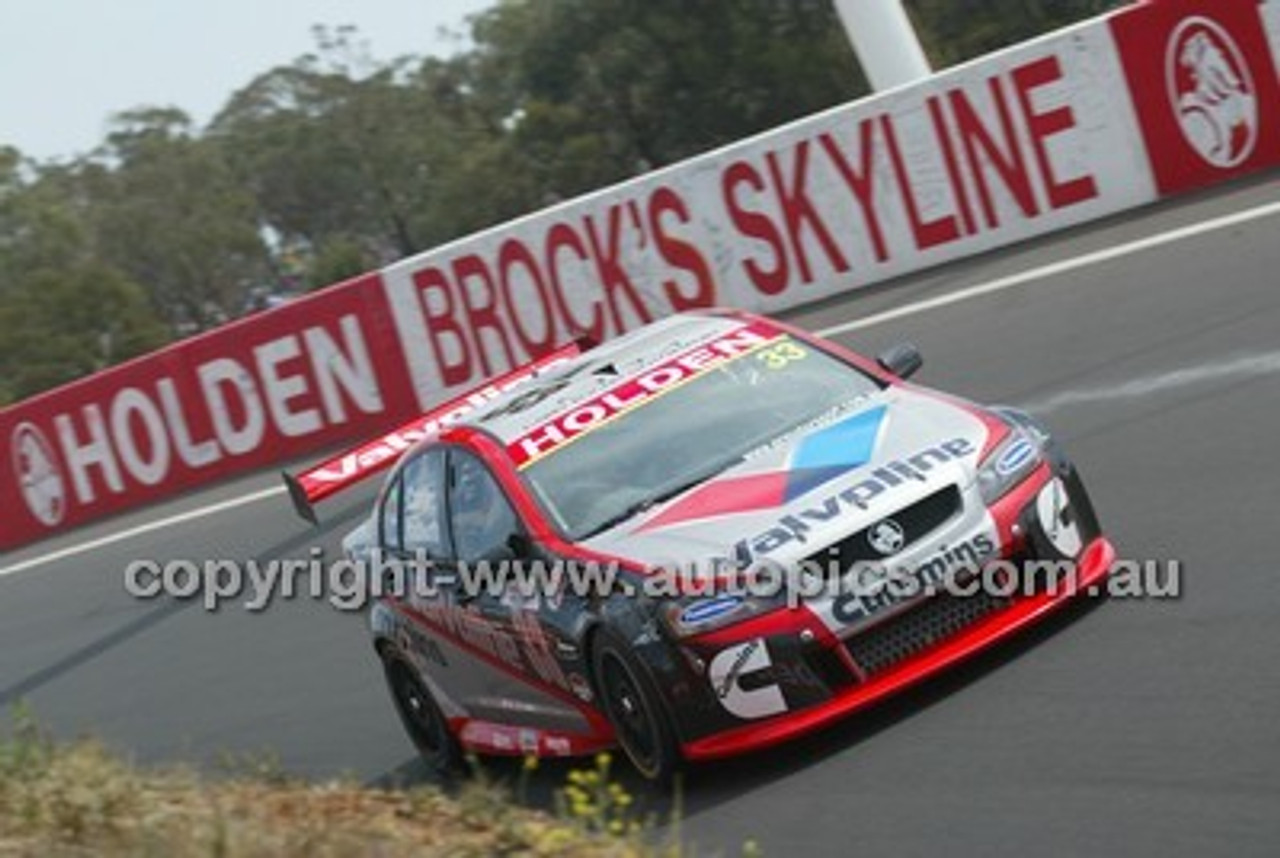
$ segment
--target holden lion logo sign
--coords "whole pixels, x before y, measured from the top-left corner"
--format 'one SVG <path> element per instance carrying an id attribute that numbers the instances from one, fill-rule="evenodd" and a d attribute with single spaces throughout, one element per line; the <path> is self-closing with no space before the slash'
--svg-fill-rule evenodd
<path id="1" fill-rule="evenodd" d="M 66 491 L 61 471 L 54 456 L 53 450 L 44 434 L 32 424 L 23 422 L 16 427 L 12 436 L 11 446 L 14 470 L 19 487 L 32 514 L 45 525 L 52 527 L 61 522 L 66 512 Z"/>
<path id="2" fill-rule="evenodd" d="M 1187 141 L 1209 164 L 1224 169 L 1238 166 L 1251 155 L 1258 141 L 1259 117 L 1255 84 L 1243 53 L 1225 28 L 1202 15 L 1185 18 L 1175 29 L 1168 43 L 1165 68 L 1169 99 Z"/>

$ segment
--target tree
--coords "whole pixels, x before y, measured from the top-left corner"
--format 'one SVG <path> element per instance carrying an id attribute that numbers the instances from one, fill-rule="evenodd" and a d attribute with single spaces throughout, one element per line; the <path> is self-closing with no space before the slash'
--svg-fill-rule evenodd
<path id="1" fill-rule="evenodd" d="M 267 252 L 259 232 L 253 197 L 236 181 L 216 143 L 195 138 L 186 114 L 170 108 L 147 108 L 117 115 L 106 145 L 96 156 L 97 162 L 83 165 L 82 178 L 90 187 L 95 256 L 145 288 L 154 309 L 178 331 L 201 330 L 240 314 L 249 290 L 270 277 Z"/>
<path id="2" fill-rule="evenodd" d="M 906 6 L 920 34 L 928 55 L 936 68 L 944 68 L 1126 4 L 1127 0 L 906 0 Z"/>
<path id="3" fill-rule="evenodd" d="M 113 362 L 146 352 L 164 343 L 170 334 L 150 306 L 145 290 L 97 257 L 88 215 L 97 203 L 89 192 L 93 170 L 83 166 L 33 166 L 12 149 L 0 153 L 0 404 L 79 377 Z"/>
<path id="4" fill-rule="evenodd" d="M 80 262 L 61 269 L 45 268 L 31 273 L 0 299 L 0 403 L 13 401 L 73 380 L 118 361 L 155 349 L 168 340 L 167 329 L 151 311 L 144 290 L 115 270 L 98 262 Z"/>
<path id="5" fill-rule="evenodd" d="M 571 197 L 752 135 L 864 94 L 867 86 L 829 0 L 499 0 L 471 21 L 471 49 L 450 59 L 405 57 L 376 62 L 354 28 L 316 29 L 316 52 L 260 74 L 235 94 L 203 133 L 175 107 L 144 107 L 117 115 L 100 150 L 68 164 L 36 164 L 12 148 L 0 147 L 0 399 L 26 395 L 264 304 L 280 287 L 320 287 Z M 1119 5 L 1112 0 L 906 0 L 935 64 L 947 65 Z"/>
<path id="6" fill-rule="evenodd" d="M 214 121 L 210 132 L 230 154 L 237 176 L 254 194 L 261 216 L 287 246 L 306 249 L 317 261 L 340 247 L 348 257 L 357 248 L 373 265 L 419 251 L 457 235 L 459 217 L 466 218 L 466 208 L 442 213 L 436 202 L 445 198 L 461 163 L 487 142 L 488 129 L 473 124 L 454 65 L 443 61 L 400 59 L 380 66 L 363 52 L 352 30 L 317 30 L 319 52 L 262 75 L 237 93 Z"/>
<path id="7" fill-rule="evenodd" d="M 651 168 L 668 164 L 852 98 L 866 91 L 865 81 L 848 46 L 829 0 L 740 0 L 728 4 L 682 0 L 540 0 L 536 3 L 506 0 L 474 22 L 476 88 L 513 128 L 509 152 L 520 169 L 537 179 L 539 199 L 570 196 Z"/>
<path id="8" fill-rule="evenodd" d="M 64 264 L 69 259 L 87 255 L 87 235 L 77 214 L 72 182 L 64 168 L 50 167 L 42 171 L 28 161 L 15 148 L 0 148 L 0 297 L 17 288 L 25 274 L 36 269 Z"/>

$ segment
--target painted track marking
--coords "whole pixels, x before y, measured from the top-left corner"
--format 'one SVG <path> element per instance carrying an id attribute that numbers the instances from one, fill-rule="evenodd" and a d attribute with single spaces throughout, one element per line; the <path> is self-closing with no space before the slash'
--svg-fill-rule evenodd
<path id="1" fill-rule="evenodd" d="M 817 331 L 820 336 L 829 337 L 882 324 L 1025 285 L 1032 282 L 1163 246 L 1188 238 L 1224 229 L 1250 221 L 1280 214 L 1280 201 L 1193 224 L 1003 277 L 861 318 L 842 323 Z"/>
<path id="2" fill-rule="evenodd" d="M 274 486 L 154 521 L 61 549 L 0 568 L 0 578 L 59 560 L 78 555 L 160 529 L 209 516 L 285 493 L 284 486 Z"/>

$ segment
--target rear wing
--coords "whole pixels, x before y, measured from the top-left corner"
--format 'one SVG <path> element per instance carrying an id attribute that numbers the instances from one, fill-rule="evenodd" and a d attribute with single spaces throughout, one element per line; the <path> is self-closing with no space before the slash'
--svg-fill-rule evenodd
<path id="1" fill-rule="evenodd" d="M 501 394 L 519 387 L 546 371 L 570 360 L 589 349 L 593 343 L 581 338 L 535 361 L 488 381 L 485 385 L 456 397 L 390 432 L 353 448 L 295 475 L 282 471 L 283 479 L 297 514 L 314 525 L 318 523 L 314 504 L 390 467 L 416 442 L 459 420 Z"/>

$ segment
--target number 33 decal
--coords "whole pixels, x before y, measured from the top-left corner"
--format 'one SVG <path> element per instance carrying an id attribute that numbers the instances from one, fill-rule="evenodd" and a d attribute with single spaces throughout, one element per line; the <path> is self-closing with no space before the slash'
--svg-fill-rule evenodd
<path id="1" fill-rule="evenodd" d="M 757 360 L 761 361 L 768 370 L 776 370 L 784 368 L 791 362 L 805 358 L 808 353 L 806 349 L 792 341 L 784 341 L 763 350 L 757 354 Z"/>

